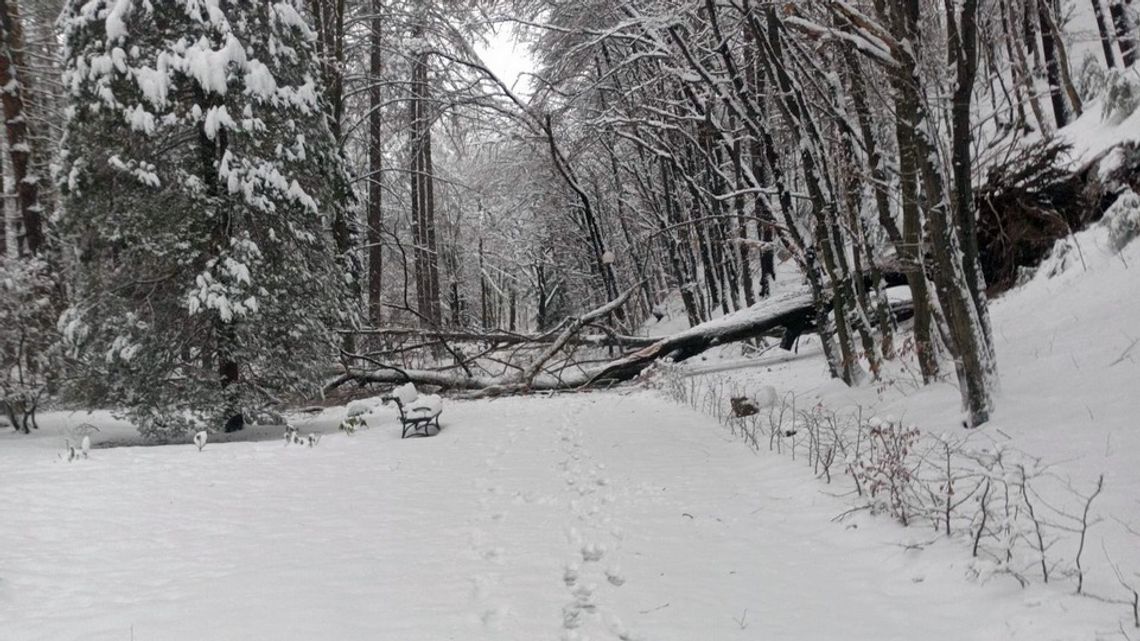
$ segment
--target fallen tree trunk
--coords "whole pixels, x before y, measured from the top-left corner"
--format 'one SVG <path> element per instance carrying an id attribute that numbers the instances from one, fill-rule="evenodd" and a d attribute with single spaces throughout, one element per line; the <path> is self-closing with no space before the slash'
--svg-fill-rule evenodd
<path id="1" fill-rule="evenodd" d="M 501 330 L 482 332 L 450 331 L 413 328 L 368 328 L 337 331 L 342 334 L 377 336 L 394 339 L 411 339 L 440 340 L 452 342 L 471 342 L 504 345 L 539 345 L 552 343 L 557 339 L 564 326 L 560 326 L 551 331 L 541 334 L 523 334 Z M 637 348 L 645 347 L 656 342 L 657 338 L 653 337 L 624 335 L 625 334 L 589 334 L 572 337 L 566 344 L 588 347 L 614 347 Z"/>
<path id="2" fill-rule="evenodd" d="M 652 345 L 611 362 L 589 377 L 585 384 L 613 383 L 632 379 L 656 360 L 669 357 L 673 362 L 681 362 L 716 346 L 757 337 L 778 328 L 814 326 L 815 307 L 810 292 L 805 291 L 778 299 L 766 301 L 732 314 L 693 327 L 688 330 L 660 339 Z"/>
<path id="3" fill-rule="evenodd" d="M 348 382 L 395 384 L 409 382 L 462 390 L 481 390 L 488 395 L 576 388 L 620 382 L 632 379 L 657 359 L 669 357 L 675 362 L 683 361 L 716 346 L 762 336 L 775 330 L 792 327 L 800 331 L 814 326 L 815 309 L 810 292 L 805 291 L 776 299 L 770 299 L 743 310 L 696 326 L 670 336 L 647 339 L 653 341 L 642 349 L 589 370 L 578 369 L 567 376 L 556 376 L 539 371 L 553 354 L 570 342 L 573 333 L 591 320 L 603 316 L 628 297 L 628 292 L 614 301 L 570 323 L 551 347 L 543 352 L 543 356 L 517 374 L 498 376 L 464 376 L 449 372 L 429 370 L 410 370 L 389 366 L 365 372 L 351 370 L 330 381 L 325 387 L 326 393 Z"/>
<path id="4" fill-rule="evenodd" d="M 479 389 L 496 390 L 500 393 L 515 393 L 539 389 L 556 389 L 566 382 L 560 377 L 552 377 L 555 381 L 539 380 L 539 374 L 547 363 L 572 340 L 583 327 L 617 312 L 641 284 L 639 283 L 619 294 L 615 299 L 578 317 L 569 317 L 559 326 L 557 336 L 536 359 L 512 376 L 486 377 L 473 376 L 465 366 L 466 376 L 458 377 L 447 372 L 428 370 L 408 370 L 379 363 L 372 359 L 365 357 L 381 368 L 372 372 L 356 373 L 349 369 L 342 375 L 325 385 L 324 390 L 326 394 L 348 381 L 390 383 L 400 383 L 409 382 L 434 385 L 446 388 Z"/>

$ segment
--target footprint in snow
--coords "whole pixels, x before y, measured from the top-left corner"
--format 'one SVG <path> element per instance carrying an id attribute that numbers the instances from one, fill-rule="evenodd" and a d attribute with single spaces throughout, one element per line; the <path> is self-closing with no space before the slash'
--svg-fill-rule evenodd
<path id="1" fill-rule="evenodd" d="M 501 629 L 502 624 L 508 613 L 508 609 L 504 606 L 500 606 L 485 610 L 480 614 L 480 618 L 484 626 L 493 630 Z"/>
<path id="2" fill-rule="evenodd" d="M 592 543 L 584 545 L 581 549 L 581 554 L 585 562 L 595 562 L 602 559 L 606 552 L 605 546 L 599 544 Z"/>
<path id="3" fill-rule="evenodd" d="M 576 601 L 563 607 L 563 628 L 570 630 L 580 627 L 584 622 L 585 616 L 595 611 L 595 606 L 591 604 L 584 604 Z"/>
<path id="4" fill-rule="evenodd" d="M 577 585 L 572 591 L 572 593 L 577 603 L 584 609 L 591 609 L 595 607 L 593 601 L 593 595 L 597 587 L 595 584 Z"/>
<path id="5" fill-rule="evenodd" d="M 575 604 L 570 604 L 563 607 L 563 628 L 570 630 L 577 628 L 582 625 L 582 609 Z"/>
<path id="6" fill-rule="evenodd" d="M 482 600 L 486 595 L 490 580 L 487 576 L 479 575 L 468 580 L 472 583 L 471 590 L 471 598 L 474 600 Z"/>
<path id="7" fill-rule="evenodd" d="M 613 634 L 621 641 L 642 641 L 642 637 L 636 636 L 626 628 L 620 619 L 615 615 L 611 613 L 607 613 L 603 615 L 603 620 L 609 631 Z"/>
<path id="8" fill-rule="evenodd" d="M 616 587 L 622 586 L 627 581 L 621 571 L 620 567 L 614 566 L 613 567 L 607 568 L 604 573 L 608 582 Z"/>
<path id="9" fill-rule="evenodd" d="M 573 587 L 579 579 L 580 573 L 580 568 L 575 564 L 569 564 L 565 566 L 563 576 L 563 581 L 567 587 Z"/>

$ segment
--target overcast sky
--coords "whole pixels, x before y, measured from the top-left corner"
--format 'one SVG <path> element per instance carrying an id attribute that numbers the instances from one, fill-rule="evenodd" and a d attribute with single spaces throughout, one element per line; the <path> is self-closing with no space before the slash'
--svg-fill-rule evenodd
<path id="1" fill-rule="evenodd" d="M 490 38 L 487 47 L 476 45 L 476 50 L 493 72 L 518 94 L 525 96 L 530 94 L 531 82 L 529 76 L 519 76 L 533 70 L 533 62 L 524 43 L 515 43 L 515 34 L 512 24 L 501 25 L 498 33 Z"/>

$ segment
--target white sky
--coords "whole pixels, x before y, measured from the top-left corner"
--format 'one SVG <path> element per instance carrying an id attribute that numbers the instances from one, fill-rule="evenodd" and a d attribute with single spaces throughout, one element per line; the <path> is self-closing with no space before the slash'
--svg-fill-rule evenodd
<path id="1" fill-rule="evenodd" d="M 534 64 L 524 43 L 516 43 L 514 27 L 508 23 L 500 27 L 498 33 L 490 38 L 487 47 L 476 45 L 476 51 L 483 59 L 489 68 L 520 96 L 530 95 L 532 83 L 529 77 L 521 74 L 532 72 Z"/>

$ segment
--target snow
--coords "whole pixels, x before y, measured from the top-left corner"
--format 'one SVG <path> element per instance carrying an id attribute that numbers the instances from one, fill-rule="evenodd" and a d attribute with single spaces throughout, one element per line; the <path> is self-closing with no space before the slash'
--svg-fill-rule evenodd
<path id="1" fill-rule="evenodd" d="M 443 402 L 441 397 L 436 394 L 420 395 L 411 405 L 409 411 L 415 413 L 420 413 L 433 416 L 441 413 L 443 408 Z"/>
<path id="2" fill-rule="evenodd" d="M 89 459 L 66 463 L 55 456 L 66 415 L 49 416 L 38 438 L 0 432 L 0 537 L 0 637 L 6 640 L 231 639 L 643 639 L 689 641 L 693 639 L 1091 639 L 1101 604 L 1038 586 L 1022 591 L 1009 582 L 969 583 L 960 545 L 864 516 L 830 520 L 849 507 L 788 458 L 754 455 L 708 418 L 642 392 L 455 403 L 440 435 L 401 441 L 393 416 L 351 436 L 329 433 L 316 448 L 282 448 L 279 429 L 260 442 L 209 443 L 199 454 L 193 445 L 94 449 Z M 345 411 L 332 409 L 298 427 L 325 432 Z"/>
<path id="3" fill-rule="evenodd" d="M 1053 566 L 1050 587 L 1071 592 L 1076 588 L 1074 557 L 1079 545 L 1079 533 L 1060 529 L 1073 526 L 1069 516 L 1080 516 L 1085 500 L 1103 473 L 1104 489 L 1091 506 L 1091 522 L 1082 562 L 1086 572 L 1084 589 L 1095 597 L 1131 601 L 1131 595 L 1118 583 L 1114 565 L 1132 585 L 1140 584 L 1140 518 L 1140 433 L 1134 428 L 1140 387 L 1140 338 L 1134 321 L 1140 314 L 1140 282 L 1134 271 L 1140 260 L 1140 242 L 1134 240 L 1119 252 L 1109 232 L 1125 212 L 1107 212 L 1105 220 L 1061 243 L 1028 283 L 990 303 L 1001 381 L 992 421 L 970 432 L 961 428 L 957 386 L 945 380 L 924 387 L 912 357 L 892 364 L 879 382 L 852 389 L 828 378 L 816 337 L 802 339 L 796 354 L 769 347 L 759 358 L 741 358 L 741 346 L 725 346 L 686 363 L 680 370 L 693 395 L 701 400 L 719 388 L 727 395 L 769 396 L 764 387 L 774 387 L 780 399 L 794 399 L 796 408 L 820 408 L 837 413 L 902 417 L 926 435 L 960 440 L 975 452 L 1000 452 L 1044 473 L 1032 488 L 1049 509 L 1068 516 L 1053 515 L 1046 557 Z M 1130 610 L 1118 604 L 1105 611 L 1098 631 L 1115 635 L 1118 622 L 1131 626 Z M 653 333 L 667 333 L 684 320 L 677 301 L 670 301 L 671 319 L 651 326 Z M 1022 545 L 1023 562 L 1037 590 L 1042 575 L 1032 570 L 1034 552 Z M 776 291 L 795 291 L 800 285 L 796 275 L 780 274 Z M 1091 631 L 1084 637 L 1053 634 L 1043 638 L 1095 638 Z M 953 380 L 949 362 L 943 364 L 947 379 Z M 1011 579 L 994 576 L 989 581 L 1007 582 Z"/>
<path id="4" fill-rule="evenodd" d="M 1085 110 L 1082 116 L 1066 127 L 1058 132 L 1058 139 L 1073 145 L 1069 155 L 1074 159 L 1073 166 L 1077 168 L 1084 163 L 1090 161 L 1114 147 L 1126 142 L 1140 140 L 1140 108 L 1118 122 L 1105 122 L 1101 99 L 1085 104 Z"/>
<path id="5" fill-rule="evenodd" d="M 346 416 L 349 418 L 360 416 L 370 413 L 372 410 L 372 406 L 366 402 L 355 401 L 348 404 L 346 410 Z"/>
<path id="6" fill-rule="evenodd" d="M 392 392 L 392 396 L 397 399 L 402 405 L 407 406 L 414 402 L 418 396 L 418 392 L 413 383 L 409 382 L 395 388 Z"/>
<path id="7" fill-rule="evenodd" d="M 747 327 L 760 319 L 778 316 L 799 308 L 812 304 L 812 298 L 809 291 L 797 290 L 761 301 L 747 308 L 705 322 L 676 334 L 678 340 L 713 332 L 724 332 Z M 654 334 L 660 329 L 655 327 Z"/>
<path id="8" fill-rule="evenodd" d="M 128 33 L 123 17 L 131 10 L 133 4 L 132 0 L 113 0 L 105 21 L 105 27 L 108 44 L 124 39 Z"/>

